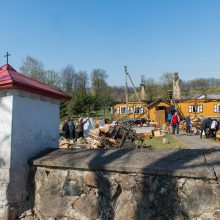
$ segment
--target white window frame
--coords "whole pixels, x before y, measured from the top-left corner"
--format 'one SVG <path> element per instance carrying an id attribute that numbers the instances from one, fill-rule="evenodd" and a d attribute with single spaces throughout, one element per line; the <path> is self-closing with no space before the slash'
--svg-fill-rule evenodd
<path id="1" fill-rule="evenodd" d="M 214 112 L 216 113 L 220 113 L 220 104 L 215 104 L 214 107 Z"/>
<path id="2" fill-rule="evenodd" d="M 131 108 L 132 107 L 128 106 L 127 111 L 128 114 L 130 114 Z"/>
<path id="3" fill-rule="evenodd" d="M 135 114 L 143 114 L 143 107 L 137 106 L 135 106 Z"/>
<path id="4" fill-rule="evenodd" d="M 189 113 L 202 113 L 203 111 L 203 105 L 189 105 Z"/>
<path id="5" fill-rule="evenodd" d="M 120 107 L 117 107 L 116 109 L 116 113 L 119 114 L 120 114 Z"/>
<path id="6" fill-rule="evenodd" d="M 125 106 L 121 106 L 120 109 L 120 114 L 126 114 L 126 107 Z"/>

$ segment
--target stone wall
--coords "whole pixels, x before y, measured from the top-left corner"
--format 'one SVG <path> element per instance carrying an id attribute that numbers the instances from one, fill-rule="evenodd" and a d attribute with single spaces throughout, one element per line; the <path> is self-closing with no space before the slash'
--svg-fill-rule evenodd
<path id="1" fill-rule="evenodd" d="M 24 220 L 29 220 L 33 219 L 38 220 L 102 220 L 112 219 L 119 220 L 154 220 L 173 219 L 177 220 L 192 219 L 196 220 L 220 219 L 220 196 L 219 173 L 219 159 L 220 150 L 216 149 L 208 150 L 123 150 L 69 150 L 63 149 L 39 156 L 32 161 L 33 168 L 35 192 L 30 197 L 33 203 L 33 208 L 20 217 Z"/>

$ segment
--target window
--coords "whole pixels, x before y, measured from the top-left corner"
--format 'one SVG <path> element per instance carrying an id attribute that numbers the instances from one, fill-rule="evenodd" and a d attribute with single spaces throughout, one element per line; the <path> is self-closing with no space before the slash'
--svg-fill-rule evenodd
<path id="1" fill-rule="evenodd" d="M 135 107 L 135 114 L 142 114 L 143 112 L 143 107 Z"/>
<path id="2" fill-rule="evenodd" d="M 126 114 L 126 107 L 120 107 L 120 114 Z"/>
<path id="3" fill-rule="evenodd" d="M 219 113 L 220 111 L 220 104 L 215 104 L 214 107 L 214 111 L 215 113 Z"/>
<path id="4" fill-rule="evenodd" d="M 201 105 L 190 105 L 189 108 L 189 113 L 202 113 L 203 111 L 203 106 Z"/>

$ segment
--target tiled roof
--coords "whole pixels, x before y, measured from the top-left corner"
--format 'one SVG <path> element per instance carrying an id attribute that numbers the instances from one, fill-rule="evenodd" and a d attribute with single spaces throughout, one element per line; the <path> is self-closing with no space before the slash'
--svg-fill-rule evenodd
<path id="1" fill-rule="evenodd" d="M 67 100 L 71 99 L 71 97 L 64 93 L 46 84 L 40 82 L 36 80 L 30 78 L 23 74 L 18 72 L 12 67 L 8 64 L 5 65 L 1 67 L 0 68 L 0 90 L 9 89 L 18 89 L 35 93 L 45 96 L 51 97 L 57 99 L 62 99 Z"/>

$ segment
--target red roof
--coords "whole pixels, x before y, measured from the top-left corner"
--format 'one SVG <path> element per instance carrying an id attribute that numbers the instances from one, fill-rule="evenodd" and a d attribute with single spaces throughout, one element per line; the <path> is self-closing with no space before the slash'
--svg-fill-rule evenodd
<path id="1" fill-rule="evenodd" d="M 32 79 L 21 73 L 19 73 L 12 67 L 8 64 L 5 65 L 1 67 L 0 68 L 0 90 L 9 89 L 18 89 L 27 91 L 39 94 L 44 96 L 51 97 L 57 99 L 71 100 L 71 97 L 64 93 L 46 84 L 40 82 L 36 80 Z"/>

